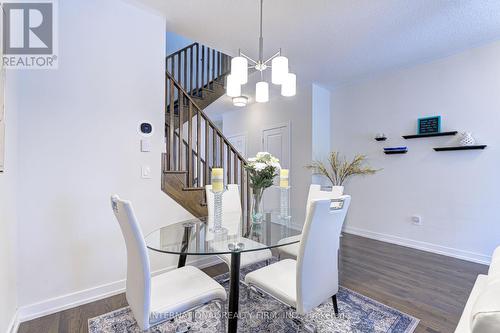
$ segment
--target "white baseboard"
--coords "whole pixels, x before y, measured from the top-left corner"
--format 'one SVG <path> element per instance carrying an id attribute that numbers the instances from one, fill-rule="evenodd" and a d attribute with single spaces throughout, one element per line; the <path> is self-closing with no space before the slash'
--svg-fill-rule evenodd
<path id="1" fill-rule="evenodd" d="M 20 323 L 17 309 L 7 328 L 7 333 L 17 333 Z"/>
<path id="2" fill-rule="evenodd" d="M 348 234 L 352 234 L 372 239 L 394 244 L 416 249 L 438 254 L 473 262 L 482 264 L 489 265 L 491 261 L 491 256 L 488 256 L 481 254 L 443 246 L 435 244 L 410 239 L 397 236 L 379 233 L 363 229 L 351 227 L 345 227 L 343 231 Z"/>
<path id="3" fill-rule="evenodd" d="M 49 299 L 22 307 L 18 309 L 16 322 L 20 323 L 62 311 L 85 304 L 112 296 L 125 292 L 125 279 L 121 280 L 64 295 Z M 220 263 L 220 259 L 214 256 L 204 257 L 188 262 L 189 265 L 195 266 L 201 269 Z M 152 275 L 157 275 L 171 270 L 176 268 L 176 266 L 171 266 L 153 272 Z"/>

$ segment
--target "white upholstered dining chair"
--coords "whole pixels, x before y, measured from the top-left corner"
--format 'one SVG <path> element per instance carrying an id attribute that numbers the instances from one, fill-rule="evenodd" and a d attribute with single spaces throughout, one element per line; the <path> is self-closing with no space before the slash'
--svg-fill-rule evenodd
<path id="1" fill-rule="evenodd" d="M 228 235 L 240 235 L 242 213 L 239 186 L 236 184 L 229 184 L 222 197 L 222 226 L 228 229 Z M 260 262 L 268 260 L 272 258 L 272 252 L 268 249 L 263 250 L 247 252 L 241 254 L 241 268 Z M 206 185 L 206 194 L 208 213 L 208 223 L 209 227 L 213 225 L 214 209 L 214 195 L 212 191 L 212 185 Z M 224 263 L 230 267 L 231 261 L 231 254 L 223 254 L 218 256 Z M 255 241 L 247 238 L 241 238 L 240 240 L 247 248 L 256 247 L 251 245 L 253 243 L 257 243 Z"/>
<path id="2" fill-rule="evenodd" d="M 331 200 L 313 200 L 307 214 L 300 243 L 297 260 L 286 259 L 262 268 L 247 274 L 245 280 L 251 290 L 259 290 L 269 295 L 285 305 L 294 309 L 300 315 L 305 315 L 330 298 L 332 299 L 334 312 L 338 314 L 337 300 L 336 295 L 339 289 L 338 264 L 337 252 L 339 248 L 339 242 L 342 222 L 350 203 L 350 196 L 343 196 L 343 208 L 330 208 Z M 304 327 L 314 332 L 316 328 Z"/>
<path id="3" fill-rule="evenodd" d="M 218 283 L 199 269 L 191 266 L 187 266 L 151 277 L 149 258 L 144 238 L 130 202 L 121 199 L 116 195 L 112 195 L 111 200 L 112 208 L 118 221 L 126 244 L 127 254 L 126 298 L 139 327 L 143 330 L 148 330 L 151 326 L 174 318 L 183 313 L 191 311 L 211 302 L 216 302 L 222 311 L 227 297 L 225 289 Z M 221 324 L 223 328 L 225 321 L 221 315 Z"/>
<path id="4" fill-rule="evenodd" d="M 310 207 L 312 200 L 331 199 L 336 199 L 341 197 L 343 193 L 338 190 L 338 187 L 334 187 L 330 190 L 326 191 L 321 190 L 321 185 L 315 184 L 311 184 L 309 189 L 307 202 L 306 205 L 306 217 Z M 296 243 L 285 246 L 278 247 L 280 259 L 283 256 L 296 258 L 298 254 L 299 247 L 299 243 Z M 278 244 L 285 244 L 294 241 L 299 241 L 301 236 L 300 234 L 295 236 L 288 237 L 279 241 Z M 342 223 L 343 223 L 345 219 L 342 219 Z M 333 206 L 335 203 L 332 203 Z"/>

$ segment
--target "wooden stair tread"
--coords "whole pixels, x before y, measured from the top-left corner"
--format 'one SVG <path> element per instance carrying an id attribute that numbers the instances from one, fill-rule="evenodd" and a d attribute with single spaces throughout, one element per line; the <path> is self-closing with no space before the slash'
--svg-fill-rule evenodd
<path id="1" fill-rule="evenodd" d="M 183 188 L 183 191 L 205 191 L 205 188 L 203 187 L 187 187 Z"/>
<path id="2" fill-rule="evenodd" d="M 168 170 L 164 170 L 163 173 L 166 174 L 187 174 L 187 171 L 176 171 Z"/>

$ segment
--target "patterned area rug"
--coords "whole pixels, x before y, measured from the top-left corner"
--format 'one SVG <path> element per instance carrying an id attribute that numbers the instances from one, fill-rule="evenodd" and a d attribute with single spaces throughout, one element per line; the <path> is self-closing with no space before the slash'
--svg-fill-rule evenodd
<path id="1" fill-rule="evenodd" d="M 320 333 L 410 333 L 414 331 L 419 321 L 415 318 L 341 286 L 338 295 L 339 317 L 335 317 L 331 301 L 327 301 L 304 318 L 306 323 L 315 325 Z M 249 299 L 246 287 L 241 284 L 240 295 L 239 332 L 250 333 L 291 333 L 297 332 L 297 328 L 293 321 L 295 314 L 270 297 L 254 294 Z M 155 326 L 150 329 L 150 333 L 171 333 L 186 327 L 191 327 L 190 332 L 211 333 L 220 332 L 220 312 L 215 304 L 210 304 L 196 311 L 194 319 L 190 313 L 178 317 L 172 322 L 166 322 Z M 135 321 L 130 309 L 126 307 L 94 318 L 89 319 L 89 333 L 142 333 Z M 263 266 L 263 264 L 257 264 L 242 270 L 241 275 L 243 279 L 246 273 Z M 228 272 L 215 278 L 220 282 L 228 278 Z M 228 281 L 222 284 L 228 290 Z"/>

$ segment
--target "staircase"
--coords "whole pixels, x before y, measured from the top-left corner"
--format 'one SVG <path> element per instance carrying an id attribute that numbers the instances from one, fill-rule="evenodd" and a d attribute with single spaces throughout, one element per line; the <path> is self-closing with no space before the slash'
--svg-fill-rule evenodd
<path id="1" fill-rule="evenodd" d="M 229 74 L 231 58 L 227 55 L 197 43 L 194 43 L 168 56 L 166 60 L 166 96 L 165 123 L 166 151 L 162 159 L 162 190 L 196 217 L 202 217 L 207 215 L 205 192 L 204 186 L 211 183 L 211 170 L 215 167 L 224 167 L 226 184 L 240 184 L 241 204 L 244 212 L 250 210 L 250 190 L 247 174 L 245 169 L 246 161 L 232 145 L 217 127 L 202 110 L 219 98 L 225 93 L 224 84 L 225 78 Z"/>

